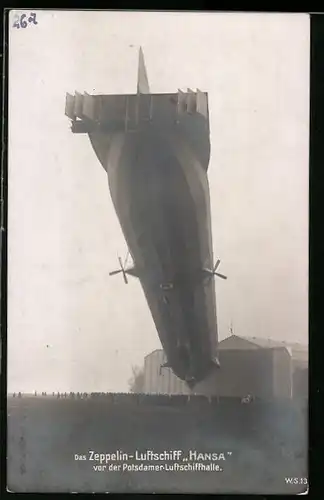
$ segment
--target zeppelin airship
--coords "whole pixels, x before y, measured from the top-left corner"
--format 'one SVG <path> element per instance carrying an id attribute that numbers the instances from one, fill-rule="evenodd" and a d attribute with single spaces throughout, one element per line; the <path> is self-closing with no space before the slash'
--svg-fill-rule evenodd
<path id="1" fill-rule="evenodd" d="M 110 193 L 132 260 L 132 266 L 125 266 L 119 258 L 120 267 L 110 275 L 121 273 L 126 284 L 130 275 L 139 279 L 167 360 L 166 367 L 170 367 L 176 375 L 191 387 L 203 380 L 219 365 L 217 353 L 218 341 L 215 288 L 215 276 L 227 278 L 218 272 L 219 258 L 214 265 L 211 225 L 210 195 L 207 174 L 210 157 L 210 143 L 208 93 L 197 90 L 178 91 L 174 93 L 150 93 L 142 48 L 139 55 L 137 92 L 130 95 L 112 95 L 66 94 L 65 114 L 71 119 L 71 132 L 87 134 L 98 159 L 107 174 Z"/>

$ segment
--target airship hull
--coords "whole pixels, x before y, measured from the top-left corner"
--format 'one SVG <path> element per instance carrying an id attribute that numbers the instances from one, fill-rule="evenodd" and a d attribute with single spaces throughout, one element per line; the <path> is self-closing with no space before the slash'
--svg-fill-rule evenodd
<path id="1" fill-rule="evenodd" d="M 107 169 L 110 192 L 123 232 L 163 347 L 169 363 L 176 375 L 185 380 L 201 380 L 209 373 L 216 358 L 217 330 L 214 280 L 204 274 L 203 269 L 211 269 L 213 264 L 209 191 L 207 174 L 183 140 L 175 135 L 159 134 L 155 131 L 136 134 L 117 134 L 111 137 L 110 150 L 107 159 Z"/>
<path id="2" fill-rule="evenodd" d="M 111 274 L 122 272 L 127 283 L 126 273 L 139 278 L 142 288 L 170 367 L 176 375 L 191 386 L 205 378 L 218 365 L 217 356 L 218 341 L 214 276 L 216 271 L 213 265 L 210 201 L 207 173 L 210 155 L 208 97 L 206 93 L 198 91 L 178 92 L 174 94 L 150 94 L 143 56 L 140 50 L 138 86 L 136 95 L 66 95 L 66 114 L 72 121 L 72 132 L 87 133 L 99 161 L 107 173 L 111 197 L 134 264 L 132 268 L 115 271 Z"/>

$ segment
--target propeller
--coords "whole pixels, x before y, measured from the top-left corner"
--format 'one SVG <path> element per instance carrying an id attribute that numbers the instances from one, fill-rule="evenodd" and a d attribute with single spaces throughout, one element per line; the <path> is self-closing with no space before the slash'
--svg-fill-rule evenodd
<path id="1" fill-rule="evenodd" d="M 220 263 L 220 259 L 219 258 L 216 262 L 216 263 L 213 269 L 212 274 L 217 276 L 223 279 L 227 279 L 227 276 L 224 275 L 220 273 L 216 272 L 217 269 Z"/>
<path id="2" fill-rule="evenodd" d="M 213 272 L 215 272 L 216 271 L 220 263 L 220 259 L 219 258 L 216 262 L 215 267 L 214 265 Z"/>
<path id="3" fill-rule="evenodd" d="M 129 252 L 128 251 L 125 261 L 123 265 L 121 258 L 119 256 L 118 259 L 120 265 L 120 269 L 113 271 L 108 274 L 111 276 L 116 275 L 122 273 L 125 284 L 128 284 L 128 281 L 126 272 L 125 268 Z"/>

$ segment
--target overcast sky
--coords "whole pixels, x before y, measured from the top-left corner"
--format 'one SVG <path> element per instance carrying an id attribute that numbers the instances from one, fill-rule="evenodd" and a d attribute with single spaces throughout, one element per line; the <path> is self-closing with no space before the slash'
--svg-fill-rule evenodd
<path id="1" fill-rule="evenodd" d="M 64 114 L 66 92 L 111 93 L 134 93 L 136 89 L 138 49 L 142 44 L 152 92 L 175 92 L 179 89 L 198 88 L 209 93 L 209 103 L 212 151 L 209 169 L 214 254 L 221 259 L 220 271 L 229 276 L 227 281 L 218 280 L 216 286 L 219 334 L 221 339 L 228 336 L 231 321 L 237 335 L 257 336 L 306 343 L 308 338 L 308 163 L 309 107 L 309 16 L 297 14 L 250 14 L 63 12 L 37 12 L 38 24 L 19 29 L 10 28 L 9 98 L 8 317 L 8 391 L 127 391 L 132 365 L 141 365 L 146 354 L 161 346 L 139 282 L 133 278 L 126 287 L 121 276 L 109 277 L 109 272 L 118 266 L 117 255 L 126 256 L 127 248 L 110 198 L 106 173 L 97 160 L 86 135 L 72 135 L 68 118 Z"/>

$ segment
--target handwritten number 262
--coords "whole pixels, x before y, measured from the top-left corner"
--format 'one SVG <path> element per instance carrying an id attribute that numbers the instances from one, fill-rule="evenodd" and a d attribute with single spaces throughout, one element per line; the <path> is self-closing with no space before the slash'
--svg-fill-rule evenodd
<path id="1" fill-rule="evenodd" d="M 26 14 L 19 15 L 15 15 L 13 26 L 14 27 L 18 29 L 21 27 L 21 28 L 25 28 L 31 23 L 32 23 L 36 25 L 39 23 L 36 20 L 36 13 L 30 13 L 30 15 L 28 19 L 28 23 L 26 20 L 27 16 Z"/>

